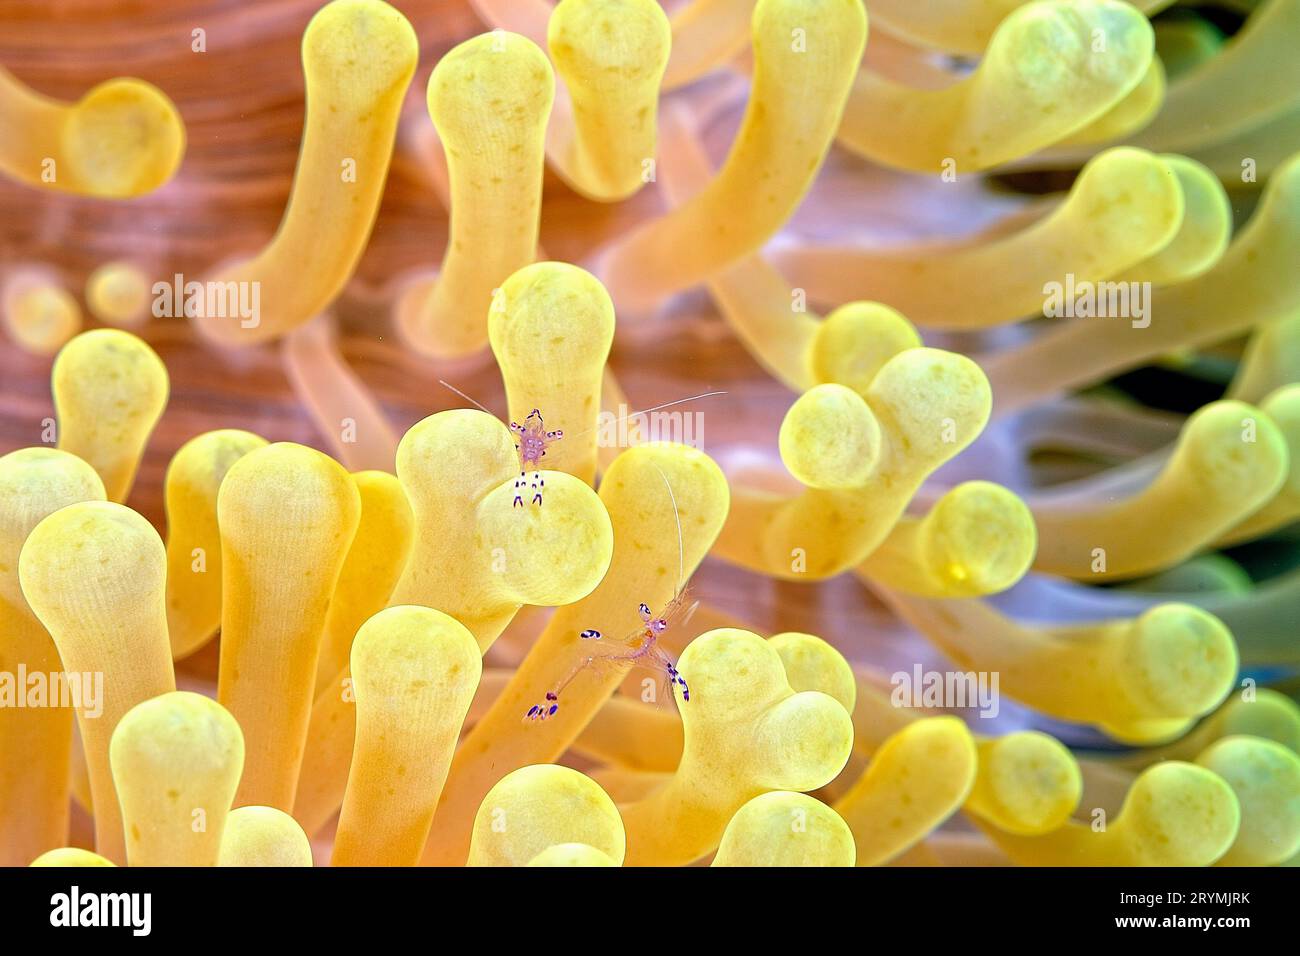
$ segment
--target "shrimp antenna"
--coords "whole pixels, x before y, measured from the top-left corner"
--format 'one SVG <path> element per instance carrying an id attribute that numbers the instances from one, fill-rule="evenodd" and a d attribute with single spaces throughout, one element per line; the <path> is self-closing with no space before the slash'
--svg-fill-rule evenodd
<path id="1" fill-rule="evenodd" d="M 635 416 L 644 414 L 692 401 L 709 397 L 720 396 L 727 394 L 726 390 L 718 390 L 698 394 L 681 399 L 672 401 L 629 413 L 616 421 L 621 421 Z"/>
<path id="2" fill-rule="evenodd" d="M 727 394 L 726 390 L 717 390 L 703 393 L 664 403 L 647 408 L 634 411 L 613 420 L 615 425 L 636 417 L 677 405 L 709 397 L 720 396 Z M 600 426 L 595 426 L 577 434 L 573 437 L 580 437 L 593 431 Z"/>
<path id="3" fill-rule="evenodd" d="M 439 383 L 445 387 L 471 403 L 481 410 L 491 415 L 496 415 L 476 400 L 464 392 L 444 380 L 439 379 Z"/>
<path id="4" fill-rule="evenodd" d="M 652 467 L 658 472 L 666 487 L 673 507 L 679 546 L 679 576 L 675 596 L 680 595 L 684 581 L 684 551 L 683 534 L 680 519 L 680 515 L 672 487 L 663 471 L 656 465 L 652 463 Z"/>

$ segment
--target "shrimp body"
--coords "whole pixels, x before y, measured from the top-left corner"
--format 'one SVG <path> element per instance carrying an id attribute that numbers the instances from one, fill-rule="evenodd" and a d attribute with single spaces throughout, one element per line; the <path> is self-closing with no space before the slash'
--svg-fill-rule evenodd
<path id="1" fill-rule="evenodd" d="M 639 604 L 638 610 L 643 622 L 641 626 L 621 642 L 622 648 L 585 656 L 555 688 L 547 693 L 542 703 L 531 706 L 525 715 L 525 720 L 544 720 L 558 712 L 560 694 L 579 674 L 588 669 L 620 666 L 630 669 L 638 665 L 663 674 L 670 692 L 674 686 L 680 686 L 683 702 L 690 702 L 689 685 L 677 669 L 675 661 L 659 646 L 658 639 L 685 605 L 685 591 L 673 598 L 661 616 L 655 617 L 646 603 Z M 581 640 L 599 641 L 604 637 L 600 631 L 589 629 L 578 634 Z"/>
<path id="2" fill-rule="evenodd" d="M 675 496 L 666 476 L 660 471 L 669 498 L 672 503 L 679 548 L 678 590 L 657 618 L 644 601 L 637 607 L 642 624 L 626 636 L 618 648 L 584 656 L 553 689 L 547 692 L 542 703 L 531 706 L 525 715 L 524 720 L 544 720 L 558 712 L 561 693 L 579 674 L 588 669 L 614 666 L 628 668 L 642 666 L 663 674 L 667 695 L 671 696 L 674 686 L 680 686 L 683 704 L 690 701 L 689 685 L 678 670 L 675 662 L 659 645 L 659 638 L 680 615 L 684 625 L 699 604 L 695 602 L 688 607 L 683 543 L 680 516 Z M 600 641 L 603 636 L 599 630 L 589 629 L 578 634 L 581 641 Z"/>
<path id="3" fill-rule="evenodd" d="M 563 438 L 563 430 L 546 430 L 540 410 L 534 407 L 522 424 L 512 421 L 508 427 L 517 437 L 516 449 L 519 453 L 521 472 L 515 483 L 514 507 L 523 507 L 523 489 L 529 487 L 528 471 L 532 469 L 531 489 L 533 493 L 532 502 L 540 507 L 543 499 L 544 480 L 540 477 L 540 460 L 545 456 L 548 444 Z"/>

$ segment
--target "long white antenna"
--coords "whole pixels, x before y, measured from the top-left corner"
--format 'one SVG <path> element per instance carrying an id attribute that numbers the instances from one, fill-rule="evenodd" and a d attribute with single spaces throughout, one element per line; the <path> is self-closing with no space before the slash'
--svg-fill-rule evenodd
<path id="1" fill-rule="evenodd" d="M 684 546 L 680 515 L 673 490 L 666 476 L 660 468 L 652 463 L 652 467 L 659 473 L 667 489 L 673 507 L 679 545 L 679 576 L 675 596 L 680 593 L 684 579 Z"/>
<path id="2" fill-rule="evenodd" d="M 444 380 L 439 380 L 439 383 L 448 389 L 454 392 L 477 407 L 481 410 L 491 415 L 495 414 L 470 396 Z"/>
<path id="3" fill-rule="evenodd" d="M 636 416 L 645 414 L 680 404 L 704 398 L 725 395 L 726 391 L 720 390 L 718 391 L 712 391 L 669 402 L 632 412 L 619 419 L 616 419 L 616 423 Z"/>
<path id="4" fill-rule="evenodd" d="M 644 409 L 634 411 L 615 419 L 613 423 L 615 425 L 633 418 L 666 408 L 704 398 L 725 395 L 727 391 L 711 391 L 654 406 Z M 573 435 L 574 438 L 580 437 L 598 429 L 602 425 L 598 425 Z"/>

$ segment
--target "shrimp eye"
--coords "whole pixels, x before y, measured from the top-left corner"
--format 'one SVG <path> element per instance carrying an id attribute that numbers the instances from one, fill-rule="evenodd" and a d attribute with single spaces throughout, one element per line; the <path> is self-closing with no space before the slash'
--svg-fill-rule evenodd
<path id="1" fill-rule="evenodd" d="M 667 627 L 667 621 L 661 618 L 652 622 L 650 626 L 657 633 L 662 633 Z"/>
<path id="2" fill-rule="evenodd" d="M 593 639 L 597 640 L 601 639 L 602 635 L 598 630 L 590 629 L 580 632 L 580 638 L 585 639 Z"/>

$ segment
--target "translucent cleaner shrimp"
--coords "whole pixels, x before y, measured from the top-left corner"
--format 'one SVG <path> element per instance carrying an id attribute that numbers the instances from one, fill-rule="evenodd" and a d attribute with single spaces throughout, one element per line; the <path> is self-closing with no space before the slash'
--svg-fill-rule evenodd
<path id="1" fill-rule="evenodd" d="M 540 463 L 549 445 L 564 438 L 564 430 L 546 430 L 542 413 L 538 408 L 533 408 L 522 424 L 511 421 L 508 427 L 517 439 L 516 447 L 520 461 L 520 473 L 514 484 L 513 507 L 521 507 L 526 490 L 532 490 L 532 504 L 542 505 L 545 482 L 540 473 Z M 664 409 L 696 400 L 727 394 L 723 391 L 711 391 L 628 413 L 614 420 L 614 425 Z M 442 385 L 486 413 L 492 414 L 487 408 L 470 396 L 444 380 L 439 380 Z M 574 437 L 579 438 L 591 433 L 596 428 L 589 428 Z M 531 469 L 532 478 L 527 477 Z"/>
<path id="2" fill-rule="evenodd" d="M 523 490 L 529 487 L 528 470 L 532 470 L 531 488 L 533 492 L 532 503 L 540 507 L 543 501 L 544 480 L 540 474 L 540 460 L 545 456 L 548 445 L 562 439 L 564 434 L 562 430 L 546 430 L 542 413 L 538 408 L 533 408 L 522 424 L 511 420 L 508 427 L 517 439 L 516 447 L 520 461 L 520 473 L 514 484 L 513 507 L 521 507 L 523 503 Z M 491 414 L 482 404 L 445 381 L 440 380 L 440 384 L 464 398 L 482 410 Z"/>
<path id="3" fill-rule="evenodd" d="M 690 692 L 688 682 L 677 669 L 675 662 L 660 645 L 658 639 L 673 624 L 679 621 L 684 625 L 700 602 L 689 602 L 689 592 L 684 583 L 684 551 L 680 518 L 671 486 L 664 474 L 660 472 L 673 505 L 679 543 L 679 563 L 678 590 L 659 616 L 655 616 L 648 605 L 643 602 L 637 607 L 643 624 L 622 639 L 585 655 L 554 688 L 546 693 L 544 701 L 529 707 L 524 720 L 544 720 L 558 712 L 561 694 L 578 675 L 588 669 L 631 668 L 640 666 L 660 674 L 665 696 L 671 695 L 674 687 L 680 687 L 682 702 L 690 702 Z M 604 635 L 598 630 L 589 629 L 581 631 L 578 637 L 585 641 L 601 641 Z"/>
<path id="4" fill-rule="evenodd" d="M 533 492 L 532 502 L 540 507 L 543 499 L 544 480 L 540 474 L 540 459 L 545 456 L 547 445 L 563 438 L 563 430 L 546 431 L 540 409 L 534 408 L 525 419 L 524 423 L 510 422 L 509 428 L 518 438 L 516 448 L 519 453 L 521 471 L 515 485 L 514 507 L 523 506 L 523 498 L 519 490 L 527 485 L 526 473 L 531 467 L 533 474 L 531 485 Z"/>

